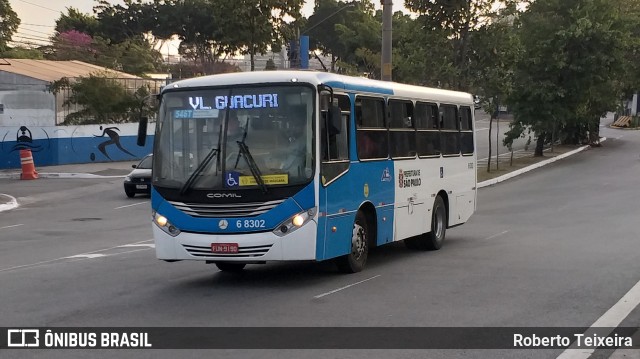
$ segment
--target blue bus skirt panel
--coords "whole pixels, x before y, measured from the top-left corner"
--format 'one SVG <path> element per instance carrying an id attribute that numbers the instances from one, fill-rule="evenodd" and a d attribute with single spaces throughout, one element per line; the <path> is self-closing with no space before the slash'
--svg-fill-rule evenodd
<path id="1" fill-rule="evenodd" d="M 376 244 L 381 245 L 393 241 L 394 191 L 394 171 L 393 162 L 389 160 L 366 162 L 352 162 L 348 172 L 325 187 L 320 185 L 320 203 L 319 208 L 318 235 L 316 251 L 317 259 L 322 260 L 338 257 L 350 253 L 351 247 L 352 230 L 357 211 L 363 206 L 369 204 L 375 208 L 376 234 Z M 368 228 L 372 234 L 373 228 Z"/>

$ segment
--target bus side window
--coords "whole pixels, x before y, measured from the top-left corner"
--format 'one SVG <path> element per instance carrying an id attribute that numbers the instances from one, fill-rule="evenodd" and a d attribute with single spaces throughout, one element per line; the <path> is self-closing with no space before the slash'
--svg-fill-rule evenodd
<path id="1" fill-rule="evenodd" d="M 461 147 L 461 151 L 463 155 L 470 155 L 474 153 L 474 133 L 472 125 L 472 115 L 471 108 L 466 106 L 461 106 L 460 109 L 461 131 L 460 136 Z"/>
<path id="2" fill-rule="evenodd" d="M 390 122 L 389 143 L 390 153 L 392 158 L 414 158 L 417 152 L 416 145 L 416 132 L 414 126 L 414 109 L 412 101 L 402 100 L 397 100 L 389 99 L 388 104 L 390 112 Z"/>
<path id="3" fill-rule="evenodd" d="M 459 121 L 457 105 L 440 105 L 441 117 L 441 129 L 442 151 L 444 155 L 460 155 L 460 142 Z"/>
<path id="4" fill-rule="evenodd" d="M 417 140 L 418 156 L 439 156 L 441 152 L 441 144 L 439 126 L 440 118 L 437 104 L 429 103 L 417 102 L 415 109 L 415 113 L 417 132 Z"/>
<path id="5" fill-rule="evenodd" d="M 385 114 L 385 103 L 383 98 L 363 97 L 356 97 L 356 122 L 357 126 L 356 137 L 357 154 L 359 159 L 386 159 L 388 156 L 388 132 L 386 127 Z"/>
<path id="6" fill-rule="evenodd" d="M 342 95 L 334 95 L 334 99 L 337 103 L 341 110 L 341 116 L 342 126 L 339 132 L 327 127 L 328 121 L 328 113 L 323 111 L 321 114 L 320 138 L 321 144 L 321 154 L 322 158 L 321 169 L 322 183 L 327 184 L 346 171 L 349 166 L 349 157 L 348 153 L 349 141 L 350 100 L 348 96 Z"/>

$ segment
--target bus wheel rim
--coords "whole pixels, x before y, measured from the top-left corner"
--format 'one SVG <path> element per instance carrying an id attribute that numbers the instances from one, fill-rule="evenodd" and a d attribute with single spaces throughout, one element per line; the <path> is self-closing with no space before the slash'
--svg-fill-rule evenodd
<path id="1" fill-rule="evenodd" d="M 352 253 L 355 259 L 358 260 L 362 257 L 366 249 L 366 234 L 363 227 L 356 223 L 354 226 L 352 238 Z"/>
<path id="2" fill-rule="evenodd" d="M 435 227 L 436 225 L 435 232 L 435 236 L 438 241 L 441 239 L 443 233 L 444 221 L 443 217 L 442 208 L 438 207 L 436 211 L 436 216 Z"/>

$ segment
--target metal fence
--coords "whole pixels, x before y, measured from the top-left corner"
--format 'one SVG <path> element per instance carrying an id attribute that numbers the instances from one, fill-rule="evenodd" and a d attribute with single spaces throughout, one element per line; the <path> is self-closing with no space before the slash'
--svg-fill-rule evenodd
<path id="1" fill-rule="evenodd" d="M 146 88 L 149 94 L 156 94 L 160 92 L 162 87 L 166 86 L 169 80 L 163 79 L 124 78 L 107 78 L 118 83 L 129 93 L 134 94 L 142 87 Z M 56 94 L 56 125 L 62 124 L 68 119 L 70 115 L 77 114 L 84 110 L 83 106 L 76 104 L 64 104 L 69 100 L 72 93 L 72 88 L 67 86 L 60 89 Z M 129 112 L 100 114 L 99 119 L 94 116 L 83 117 L 81 121 L 86 124 L 105 122 L 119 123 L 124 122 L 132 122 L 136 120 L 140 113 L 133 113 Z M 149 111 L 149 107 L 153 107 L 152 102 L 146 102 L 147 114 L 152 118 L 154 111 Z M 81 78 L 69 78 L 69 83 L 73 84 Z"/>

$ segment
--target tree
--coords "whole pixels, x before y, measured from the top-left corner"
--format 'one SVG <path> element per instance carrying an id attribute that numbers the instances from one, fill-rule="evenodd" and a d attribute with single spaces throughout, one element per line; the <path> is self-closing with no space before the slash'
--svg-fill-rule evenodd
<path id="1" fill-rule="evenodd" d="M 372 4 L 366 1 L 362 1 L 349 8 L 346 9 L 348 21 L 334 25 L 337 36 L 334 46 L 334 53 L 337 58 L 337 63 L 340 72 L 355 75 L 366 75 L 370 77 L 379 77 L 381 44 L 380 39 L 380 35 L 382 30 L 381 21 L 381 12 L 376 13 Z"/>
<path id="2" fill-rule="evenodd" d="M 7 44 L 11 39 L 13 35 L 17 30 L 21 22 L 17 15 L 13 10 L 8 0 L 0 0 L 0 52 L 4 52 L 7 48 Z"/>
<path id="3" fill-rule="evenodd" d="M 640 53 L 640 0 L 613 0 L 612 6 L 616 9 L 620 17 L 620 21 L 625 28 L 620 32 L 625 36 L 623 41 L 624 47 L 623 52 L 624 72 L 625 76 L 619 79 L 623 94 L 623 98 L 630 98 L 632 94 L 640 90 L 640 61 L 637 60 Z"/>
<path id="4" fill-rule="evenodd" d="M 498 109 L 501 104 L 511 93 L 514 81 L 513 76 L 516 62 L 521 54 L 521 50 L 517 32 L 517 22 L 518 12 L 515 2 L 495 13 L 492 20 L 474 31 L 474 40 L 470 47 L 470 81 L 475 94 L 480 96 L 481 105 L 485 112 L 490 114 L 490 119 L 488 135 L 489 141 L 489 150 L 487 162 L 487 172 L 491 170 L 492 137 L 493 121 L 498 115 Z M 515 131 L 505 137 L 503 143 L 509 148 L 520 134 Z M 498 156 L 496 152 L 496 166 L 498 166 Z"/>
<path id="5" fill-rule="evenodd" d="M 349 9 L 353 9 L 357 4 L 356 2 L 344 3 L 333 0 L 316 0 L 313 13 L 302 27 L 302 33 L 308 35 L 310 40 L 310 50 L 319 50 L 322 54 L 331 56 L 331 72 L 334 72 L 337 60 L 339 59 L 338 54 L 345 52 L 339 40 L 339 35 L 335 27 L 339 24 L 345 25 L 349 23 Z"/>
<path id="6" fill-rule="evenodd" d="M 145 14 L 152 15 L 153 3 L 143 2 L 143 0 L 123 0 L 123 5 L 117 4 L 113 5 L 109 0 L 97 0 L 98 4 L 94 7 L 94 11 L 97 15 L 98 27 L 95 34 L 110 40 L 111 43 L 121 43 L 127 40 L 138 39 L 144 38 L 144 34 L 148 31 L 149 23 L 142 20 L 150 18 L 144 16 Z"/>
<path id="7" fill-rule="evenodd" d="M 623 76 L 623 27 L 617 10 L 604 0 L 537 0 L 522 14 L 519 35 L 524 54 L 518 61 L 515 73 L 515 84 L 510 101 L 518 129 L 531 128 L 537 136 L 535 155 L 542 156 L 544 144 L 560 139 L 566 142 L 575 142 L 583 140 L 589 132 L 589 142 L 597 143 L 600 118 L 607 109 L 612 109 L 621 92 L 617 79 Z"/>
<path id="8" fill-rule="evenodd" d="M 271 58 L 270 57 L 267 61 L 265 66 L 265 70 L 277 70 L 277 67 L 273 59 Z"/>
<path id="9" fill-rule="evenodd" d="M 78 10 L 72 7 L 67 7 L 67 14 L 62 14 L 56 21 L 55 31 L 58 33 L 68 32 L 73 30 L 82 33 L 84 33 L 92 37 L 96 35 L 99 26 L 99 22 L 95 17 L 88 14 L 82 13 Z"/>
<path id="10" fill-rule="evenodd" d="M 35 59 L 37 60 L 44 59 L 43 53 L 38 49 L 32 49 L 21 47 L 15 47 L 1 53 L 0 52 L 0 56 L 4 58 L 25 59 Z"/>
<path id="11" fill-rule="evenodd" d="M 429 51 L 436 50 L 438 55 L 434 59 L 446 59 L 445 63 L 439 63 L 435 70 L 440 73 L 438 82 L 443 87 L 461 90 L 468 90 L 470 84 L 469 73 L 469 53 L 473 35 L 473 30 L 478 28 L 485 22 L 490 20 L 497 6 L 505 1 L 480 0 L 405 0 L 405 6 L 419 15 L 418 21 L 422 26 L 421 30 L 431 37 L 435 35 L 440 38 L 436 42 L 443 47 L 429 47 Z M 426 56 L 432 57 L 434 55 L 429 52 Z"/>
<path id="12" fill-rule="evenodd" d="M 132 93 L 126 90 L 124 86 L 115 79 L 109 78 L 107 74 L 91 75 L 87 77 L 81 77 L 72 83 L 66 78 L 52 83 L 51 88 L 55 94 L 64 88 L 69 88 L 71 92 L 68 99 L 64 101 L 63 106 L 77 105 L 83 108 L 66 116 L 64 123 L 66 125 L 74 124 L 78 125 L 87 124 L 132 122 L 137 120 L 140 115 L 147 115 L 155 110 L 147 107 L 144 98 L 150 94 L 148 87 L 142 86 Z M 140 113 L 141 104 L 143 113 Z"/>
<path id="13" fill-rule="evenodd" d="M 255 55 L 259 53 L 264 54 L 269 48 L 278 49 L 282 47 L 286 40 L 284 30 L 286 28 L 284 18 L 289 17 L 295 20 L 301 17 L 300 12 L 304 0 L 234 0 L 232 2 L 234 7 L 230 14 L 236 22 L 234 32 L 236 36 L 237 43 L 241 45 L 241 53 L 250 55 L 251 71 L 255 70 Z M 220 0 L 222 2 L 231 0 Z"/>
<path id="14" fill-rule="evenodd" d="M 132 74 L 139 75 L 152 72 L 157 72 L 164 69 L 161 55 L 157 50 L 151 49 L 148 42 L 142 39 L 131 39 L 115 45 L 111 46 L 118 61 L 121 71 Z"/>

